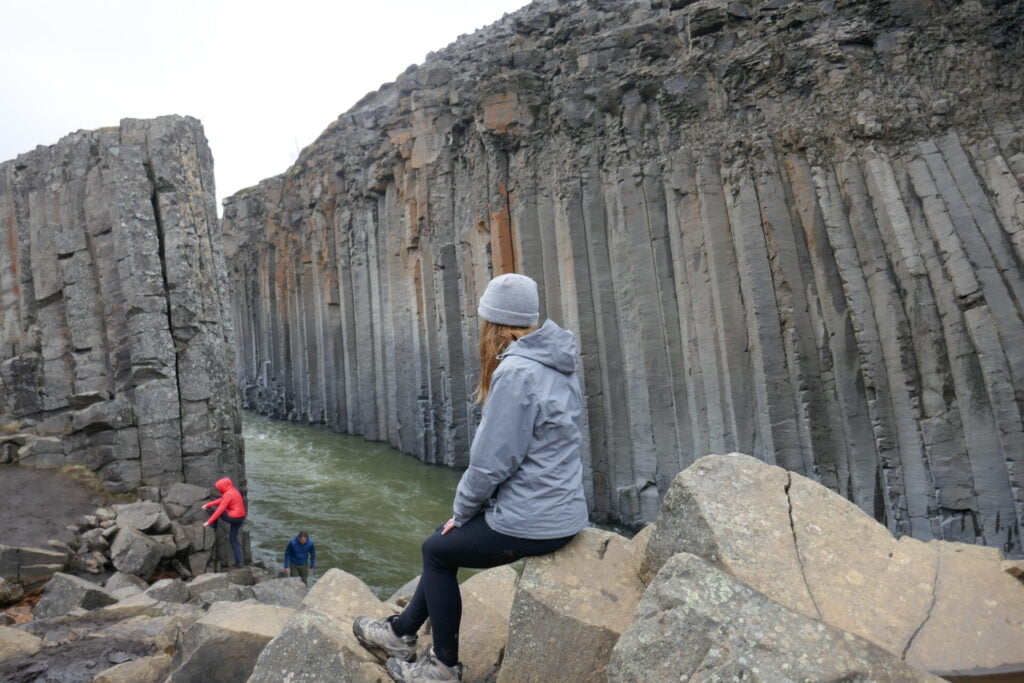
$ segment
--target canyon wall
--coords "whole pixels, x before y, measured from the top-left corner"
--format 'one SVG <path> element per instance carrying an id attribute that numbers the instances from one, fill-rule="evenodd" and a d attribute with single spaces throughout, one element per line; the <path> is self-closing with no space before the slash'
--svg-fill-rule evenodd
<path id="1" fill-rule="evenodd" d="M 1022 3 L 925 0 L 799 2 L 548 0 L 532 5 L 450 45 L 364 99 L 328 127 L 287 172 L 227 199 L 223 218 L 243 403 L 274 417 L 316 423 L 392 444 L 426 462 L 463 467 L 480 410 L 470 398 L 477 377 L 477 300 L 491 275 L 514 270 L 540 283 L 543 314 L 576 332 L 587 407 L 587 491 L 595 519 L 635 525 L 651 519 L 672 476 L 704 454 L 740 451 L 815 479 L 846 496 L 898 534 L 982 543 L 1019 553 L 1024 504 L 1024 60 Z"/>
<path id="2" fill-rule="evenodd" d="M 225 264 L 214 196 L 213 161 L 199 121 L 172 115 L 152 120 L 123 120 L 119 127 L 73 133 L 51 146 L 39 148 L 0 165 L 0 449 L 5 459 L 47 468 L 76 463 L 90 467 L 113 491 L 183 482 L 209 487 L 219 475 L 245 480 Z"/>

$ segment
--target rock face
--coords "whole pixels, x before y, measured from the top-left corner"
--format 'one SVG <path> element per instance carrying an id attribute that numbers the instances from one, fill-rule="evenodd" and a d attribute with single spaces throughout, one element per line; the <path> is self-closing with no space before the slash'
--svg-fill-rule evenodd
<path id="1" fill-rule="evenodd" d="M 317 681 L 328 680 L 356 683 L 389 680 L 388 675 L 379 660 L 359 644 L 352 632 L 352 622 L 358 616 L 384 617 L 399 611 L 378 600 L 366 585 L 355 577 L 339 569 L 329 569 L 316 583 L 303 600 L 302 605 L 261 653 L 249 680 L 253 683 L 269 683 L 284 680 L 313 683 Z"/>
<path id="2" fill-rule="evenodd" d="M 942 681 L 937 677 L 914 669 L 880 647 L 788 609 L 695 556 L 683 553 L 673 556 L 650 585 L 638 607 L 635 619 L 615 646 L 608 671 L 609 682 L 635 682 L 681 680 L 834 681 L 838 680 L 903 681 Z"/>
<path id="3" fill-rule="evenodd" d="M 78 577 L 58 572 L 47 584 L 43 597 L 35 606 L 32 613 L 35 620 L 64 615 L 76 608 L 82 608 L 88 610 L 115 603 L 116 599 L 103 588 Z"/>
<path id="4" fill-rule="evenodd" d="M 515 269 L 540 283 L 542 313 L 573 330 L 580 339 L 590 441 L 588 492 L 596 517 L 633 524 L 652 519 L 672 476 L 704 454 L 737 450 L 820 480 L 901 535 L 988 544 L 1019 552 L 1024 503 L 1024 314 L 1024 222 L 1024 83 L 1021 3 L 886 2 L 540 1 L 432 55 L 334 121 L 287 172 L 227 200 L 223 220 L 239 346 L 243 403 L 272 416 L 319 423 L 389 443 L 426 461 L 464 466 L 479 413 L 470 398 L 476 378 L 476 302 L 490 276 Z"/>
<path id="5" fill-rule="evenodd" d="M 215 210 L 212 159 L 198 120 L 172 116 L 147 121 L 126 119 L 117 127 L 73 133 L 51 147 L 41 147 L 0 165 L 0 411 L 7 433 L 16 432 L 2 449 L 20 463 L 44 466 L 79 464 L 96 471 L 112 490 L 186 482 L 207 487 L 220 475 L 244 484 L 232 330 L 221 238 Z"/>
<path id="6" fill-rule="evenodd" d="M 148 577 L 157 566 L 162 557 L 162 552 L 159 544 L 150 537 L 129 527 L 120 529 L 111 546 L 111 562 L 118 571 L 136 575 L 142 577 Z"/>
<path id="7" fill-rule="evenodd" d="M 677 477 L 669 489 L 647 548 L 641 575 L 648 583 L 671 556 L 682 552 L 699 556 L 788 609 L 870 641 L 917 668 L 942 674 L 972 671 L 1021 670 L 1024 666 L 1024 585 L 1004 570 L 1001 554 L 995 549 L 941 541 L 922 542 L 906 536 L 896 541 L 886 529 L 848 501 L 815 482 L 743 455 L 705 456 Z"/>
<path id="8" fill-rule="evenodd" d="M 294 610 L 288 608 L 250 603 L 243 604 L 217 603 L 185 633 L 172 661 L 168 683 L 188 682 L 200 679 L 242 683 L 248 679 L 262 650 L 279 632 Z"/>
<path id="9" fill-rule="evenodd" d="M 37 636 L 5 626 L 0 626 L 0 663 L 13 658 L 25 655 L 33 655 L 42 648 L 42 639 Z"/>
<path id="10" fill-rule="evenodd" d="M 516 591 L 510 618 L 508 644 L 498 681 L 505 683 L 520 681 L 549 681 L 556 670 L 560 680 L 582 681 L 603 679 L 612 648 L 629 625 L 644 588 L 638 576 L 644 553 L 643 536 L 633 543 L 614 533 L 595 529 L 583 529 L 572 542 L 554 554 L 528 559 Z"/>

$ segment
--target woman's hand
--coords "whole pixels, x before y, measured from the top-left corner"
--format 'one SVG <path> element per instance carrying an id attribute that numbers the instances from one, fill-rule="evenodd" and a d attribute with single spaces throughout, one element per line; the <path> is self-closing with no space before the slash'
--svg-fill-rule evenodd
<path id="1" fill-rule="evenodd" d="M 446 535 L 451 529 L 456 528 L 456 525 L 454 519 L 450 519 L 445 523 L 440 535 Z"/>

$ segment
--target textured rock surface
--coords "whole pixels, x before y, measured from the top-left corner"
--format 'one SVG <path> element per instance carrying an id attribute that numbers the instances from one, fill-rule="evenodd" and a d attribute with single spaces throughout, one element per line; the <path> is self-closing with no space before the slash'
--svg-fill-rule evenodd
<path id="1" fill-rule="evenodd" d="M 261 603 L 295 608 L 299 607 L 307 593 L 307 588 L 299 578 L 285 578 L 283 579 L 273 579 L 256 584 L 252 589 L 254 598 Z"/>
<path id="2" fill-rule="evenodd" d="M 149 576 L 157 566 L 162 557 L 162 553 L 160 545 L 150 537 L 129 527 L 119 529 L 111 547 L 110 553 L 112 563 L 118 571 L 136 575 L 144 578 Z"/>
<path id="3" fill-rule="evenodd" d="M 280 632 L 261 653 L 249 680 L 253 683 L 276 683 L 282 680 L 306 683 L 329 680 L 351 683 L 363 683 L 369 681 L 388 681 L 389 677 L 378 659 L 359 644 L 352 632 L 352 622 L 358 616 L 384 617 L 399 611 L 377 599 L 366 585 L 355 577 L 339 569 L 329 569 L 316 583 L 303 601 L 301 608 L 289 619 Z"/>
<path id="4" fill-rule="evenodd" d="M 34 655 L 42 646 L 42 639 L 32 634 L 17 629 L 4 626 L 0 626 L 0 662 L 26 655 Z"/>
<path id="5" fill-rule="evenodd" d="M 463 466 L 479 412 L 470 399 L 476 371 L 476 301 L 490 275 L 515 269 L 539 280 L 543 311 L 580 337 L 591 455 L 587 485 L 595 517 L 635 524 L 655 517 L 659 498 L 675 474 L 705 453 L 739 451 L 818 479 L 902 535 L 982 543 L 1018 552 L 1024 507 L 1024 315 L 1024 228 L 1024 59 L 1022 2 L 777 2 L 569 0 L 536 3 L 430 56 L 335 120 L 286 173 L 228 199 L 223 220 L 239 346 L 243 402 L 263 412 L 384 440 L 426 461 Z"/>
<path id="6" fill-rule="evenodd" d="M 189 601 L 189 588 L 181 579 L 160 579 L 145 590 L 145 594 L 149 597 L 155 600 L 168 602 L 183 603 Z"/>
<path id="7" fill-rule="evenodd" d="M 169 530 L 171 522 L 162 504 L 149 501 L 144 501 L 125 505 L 115 505 L 117 527 L 130 528 L 150 534 L 159 534 Z"/>
<path id="8" fill-rule="evenodd" d="M 496 680 L 504 658 L 508 638 L 510 618 L 518 578 L 515 570 L 508 566 L 501 566 L 484 571 L 471 577 L 460 585 L 463 606 L 462 619 L 459 637 L 460 659 L 467 669 L 463 679 L 466 683 L 483 683 Z"/>
<path id="9" fill-rule="evenodd" d="M 898 540 L 854 504 L 813 481 L 750 457 L 738 455 L 704 457 L 674 479 L 646 549 L 641 575 L 646 582 L 676 553 L 685 552 L 701 557 L 786 608 L 868 640 L 921 669 L 943 674 L 968 671 L 1021 670 L 1024 664 L 1024 585 L 1004 570 L 998 549 L 941 541 L 922 542 L 906 536 Z"/>
<path id="10" fill-rule="evenodd" d="M 140 658 L 114 666 L 99 673 L 93 678 L 93 683 L 147 683 L 164 680 L 170 668 L 171 656 L 165 653 Z"/>
<path id="11" fill-rule="evenodd" d="M 885 681 L 942 681 L 937 677 L 913 669 L 898 657 L 861 638 L 855 637 L 784 607 L 692 554 L 673 555 L 654 579 L 637 608 L 636 618 L 615 646 L 608 669 L 608 681 L 731 680 L 786 681 L 827 681 L 850 680 Z"/>
<path id="12" fill-rule="evenodd" d="M 633 544 L 620 535 L 597 529 L 584 529 L 569 545 L 553 554 L 528 559 L 517 587 L 510 619 L 508 643 L 499 678 L 501 682 L 551 680 L 551 671 L 558 671 L 562 680 L 602 680 L 613 646 L 632 620 L 643 590 L 639 577 L 639 568 L 644 555 L 643 543 Z"/>
<path id="13" fill-rule="evenodd" d="M 215 210 L 212 159 L 198 120 L 170 115 L 149 121 L 126 119 L 117 127 L 70 134 L 53 146 L 40 147 L 0 166 L 0 414 L 15 420 L 25 435 L 16 456 L 24 463 L 41 465 L 82 464 L 96 471 L 113 488 L 186 482 L 207 486 L 218 476 L 227 475 L 244 484 L 232 331 L 221 239 Z"/>
<path id="14" fill-rule="evenodd" d="M 75 576 L 57 572 L 47 584 L 43 596 L 33 609 L 32 614 L 34 619 L 42 619 L 63 615 L 78 607 L 88 610 L 113 604 L 117 600 L 102 587 Z"/>
<path id="15" fill-rule="evenodd" d="M 185 633 L 173 658 L 168 683 L 185 683 L 201 679 L 229 682 L 243 682 L 249 679 L 256 661 L 264 647 L 277 635 L 294 610 L 288 608 L 247 603 L 243 604 L 220 603 L 211 607 L 209 612 Z"/>

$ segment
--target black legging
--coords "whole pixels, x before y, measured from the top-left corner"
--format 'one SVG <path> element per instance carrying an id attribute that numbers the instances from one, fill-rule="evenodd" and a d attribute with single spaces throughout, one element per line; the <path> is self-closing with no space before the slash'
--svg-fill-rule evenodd
<path id="1" fill-rule="evenodd" d="M 224 513 L 220 518 L 214 520 L 211 526 L 216 528 L 217 523 L 223 520 L 228 523 L 230 528 L 229 535 L 229 540 L 233 553 L 236 566 L 241 566 L 243 562 L 242 550 L 238 538 L 238 533 L 246 518 L 245 516 L 239 517 L 233 517 Z"/>
<path id="2" fill-rule="evenodd" d="M 442 526 L 422 544 L 423 571 L 412 600 L 392 624 L 394 631 L 401 636 L 415 634 L 429 616 L 432 630 L 434 652 L 441 661 L 450 666 L 458 663 L 458 636 L 462 613 L 461 596 L 457 579 L 457 570 L 461 567 L 485 569 L 511 563 L 523 557 L 546 554 L 555 551 L 570 542 L 575 535 L 549 540 L 522 539 L 496 532 L 487 525 L 484 515 L 480 514 L 461 527 L 453 528 L 447 535 L 441 535 Z"/>

